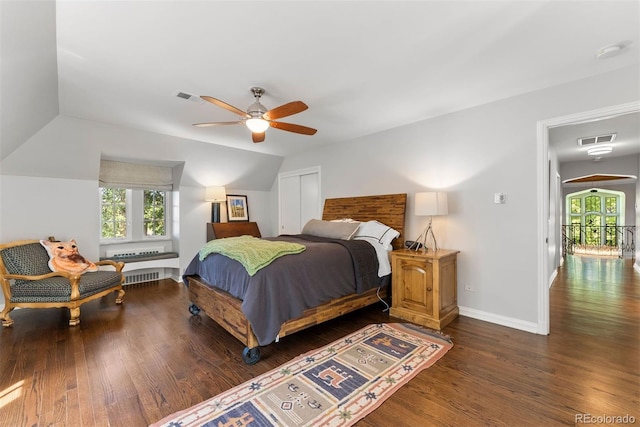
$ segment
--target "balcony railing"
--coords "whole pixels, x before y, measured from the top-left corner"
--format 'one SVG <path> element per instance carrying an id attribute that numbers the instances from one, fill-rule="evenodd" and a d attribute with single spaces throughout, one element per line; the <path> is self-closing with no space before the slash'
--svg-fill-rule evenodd
<path id="1" fill-rule="evenodd" d="M 616 256 L 620 258 L 635 258 L 635 226 L 588 226 L 576 224 L 562 226 L 563 256 L 569 254 L 582 254 L 595 255 Z"/>

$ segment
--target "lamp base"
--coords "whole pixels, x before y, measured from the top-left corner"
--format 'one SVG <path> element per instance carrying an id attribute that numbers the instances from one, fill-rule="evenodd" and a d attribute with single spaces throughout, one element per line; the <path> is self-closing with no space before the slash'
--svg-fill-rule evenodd
<path id="1" fill-rule="evenodd" d="M 214 223 L 219 223 L 220 221 L 220 203 L 218 202 L 214 202 L 212 203 L 212 207 L 211 222 Z"/>
<path id="2" fill-rule="evenodd" d="M 434 252 L 439 250 L 435 236 L 433 232 L 432 223 L 432 217 L 430 217 L 427 227 L 425 229 L 418 237 L 408 249 L 417 251 L 420 250 L 424 253 L 430 251 L 427 245 L 427 241 L 430 235 L 433 242 L 433 250 Z M 414 250 L 413 248 L 414 244 L 416 246 Z"/>

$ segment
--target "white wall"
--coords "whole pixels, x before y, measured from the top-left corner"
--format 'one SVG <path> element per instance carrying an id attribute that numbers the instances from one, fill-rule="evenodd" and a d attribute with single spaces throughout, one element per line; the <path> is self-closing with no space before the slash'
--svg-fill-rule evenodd
<path id="1" fill-rule="evenodd" d="M 329 197 L 408 192 L 407 236 L 417 236 L 424 226 L 425 219 L 413 216 L 413 194 L 426 189 L 442 189 L 449 193 L 449 216 L 434 218 L 434 227 L 441 247 L 460 250 L 458 266 L 458 297 L 461 313 L 530 331 L 537 330 L 539 275 L 547 273 L 537 271 L 538 260 L 543 254 L 537 253 L 537 229 L 538 225 L 536 127 L 538 121 L 638 100 L 638 67 L 630 67 L 615 72 L 531 93 L 439 117 L 344 143 L 285 158 L 281 172 L 318 165 L 322 167 L 322 199 Z M 504 192 L 508 195 L 506 205 L 493 204 L 494 192 Z M 470 286 L 474 291 L 465 291 L 465 286 Z"/>
<path id="2" fill-rule="evenodd" d="M 26 239 L 45 239 L 50 235 L 62 240 L 76 239 L 82 254 L 89 259 L 97 260 L 98 254 L 98 245 L 91 244 L 98 239 L 100 229 L 99 217 L 96 213 L 99 206 L 97 183 L 90 181 L 33 177 L 3 176 L 0 182 L 0 193 L 2 200 L 2 214 L 0 226 L 2 233 L 2 242 Z"/>
<path id="3" fill-rule="evenodd" d="M 562 208 L 562 204 L 560 200 L 562 197 L 560 184 L 558 182 L 559 170 L 560 166 L 555 152 L 550 147 L 549 154 L 549 181 L 548 185 L 549 191 L 548 233 L 548 277 L 548 282 L 550 287 L 557 274 L 557 269 L 560 265 L 562 253 L 562 236 L 560 230 Z"/>
<path id="4" fill-rule="evenodd" d="M 637 173 L 638 179 L 636 182 L 636 201 L 635 206 L 636 222 L 636 226 L 640 226 L 640 155 L 638 155 L 638 168 Z M 636 230 L 636 247 L 635 262 L 634 267 L 640 274 L 640 236 L 638 236 L 638 227 Z"/>

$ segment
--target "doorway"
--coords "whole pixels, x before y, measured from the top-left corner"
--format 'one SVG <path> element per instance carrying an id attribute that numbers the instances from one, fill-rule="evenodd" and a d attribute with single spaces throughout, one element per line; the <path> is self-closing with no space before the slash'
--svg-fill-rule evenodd
<path id="1" fill-rule="evenodd" d="M 549 236 L 557 232 L 557 228 L 550 231 L 550 227 L 556 227 L 555 221 L 550 221 L 550 212 L 558 212 L 559 207 L 555 206 L 557 198 L 550 200 L 550 177 L 557 172 L 549 167 L 550 162 L 549 129 L 556 127 L 582 123 L 589 121 L 601 120 L 619 115 L 640 112 L 640 101 L 625 104 L 544 120 L 537 123 L 537 160 L 538 189 L 537 193 L 538 221 L 537 233 L 538 237 L 538 258 L 537 262 L 538 280 L 538 319 L 537 324 L 538 328 L 537 333 L 545 335 L 549 334 L 549 290 L 552 278 L 555 277 L 556 271 L 555 261 L 560 246 L 549 240 Z"/>

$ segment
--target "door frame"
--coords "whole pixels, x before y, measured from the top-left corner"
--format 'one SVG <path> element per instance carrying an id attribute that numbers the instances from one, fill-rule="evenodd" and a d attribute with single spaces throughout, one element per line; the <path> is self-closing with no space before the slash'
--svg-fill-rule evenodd
<path id="1" fill-rule="evenodd" d="M 547 240 L 549 235 L 548 226 L 549 198 L 549 170 L 548 166 L 549 156 L 549 128 L 605 119 L 624 114 L 640 112 L 640 101 L 632 102 L 579 113 L 542 120 L 537 122 L 537 214 L 538 218 L 537 231 L 537 252 L 538 256 L 537 265 L 538 277 L 537 334 L 549 335 L 550 324 L 549 319 L 549 295 L 548 256 L 549 244 Z"/>

